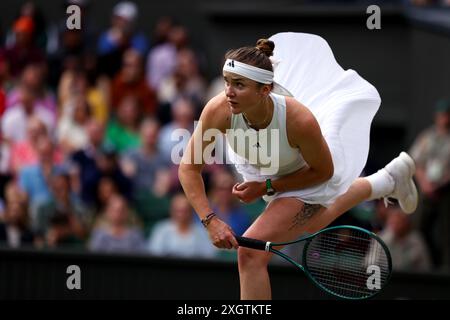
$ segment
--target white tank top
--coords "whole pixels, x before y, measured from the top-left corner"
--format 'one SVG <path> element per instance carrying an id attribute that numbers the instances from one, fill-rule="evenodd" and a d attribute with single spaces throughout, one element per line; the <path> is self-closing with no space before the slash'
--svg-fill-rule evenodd
<path id="1" fill-rule="evenodd" d="M 264 129 L 256 130 L 248 126 L 242 114 L 232 114 L 231 121 L 231 130 L 227 130 L 226 138 L 227 138 L 228 149 L 233 151 L 230 156 L 230 160 L 235 164 L 238 171 L 248 178 L 252 178 L 264 176 L 282 176 L 293 172 L 303 167 L 306 163 L 301 154 L 299 148 L 292 148 L 289 144 L 287 136 L 286 123 L 286 101 L 284 96 L 277 95 L 272 93 L 270 96 L 274 105 L 274 110 L 272 119 L 269 125 Z M 246 133 L 245 145 L 238 143 L 236 139 L 242 138 L 243 133 Z M 271 167 L 269 170 L 260 170 Z"/>

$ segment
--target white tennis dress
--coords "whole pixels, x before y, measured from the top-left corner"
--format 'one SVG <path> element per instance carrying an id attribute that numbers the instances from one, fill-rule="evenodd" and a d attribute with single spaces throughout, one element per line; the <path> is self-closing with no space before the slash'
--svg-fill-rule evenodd
<path id="1" fill-rule="evenodd" d="M 352 183 L 361 173 L 366 163 L 369 149 L 371 123 L 380 105 L 381 100 L 376 88 L 351 69 L 345 70 L 337 63 L 330 47 L 323 38 L 312 34 L 287 32 L 276 34 L 269 39 L 275 42 L 274 58 L 277 62 L 274 67 L 274 80 L 289 90 L 297 100 L 309 108 L 316 118 L 332 155 L 334 170 L 334 176 L 325 183 L 299 190 L 278 193 L 271 197 L 264 197 L 267 202 L 281 197 L 295 197 L 306 203 L 323 205 L 327 207 L 332 204 L 337 197 L 346 192 Z M 245 181 L 262 181 L 269 177 L 275 178 L 299 169 L 304 163 L 302 156 L 298 154 L 298 159 L 293 159 L 291 147 L 283 143 L 283 131 L 286 127 L 282 109 L 284 97 L 272 94 L 276 111 L 269 127 L 281 129 L 279 150 L 280 154 L 280 171 L 274 175 L 261 174 L 260 166 L 250 162 L 227 142 L 228 157 L 235 162 L 236 168 Z M 243 128 L 242 114 L 232 116 L 232 129 Z"/>

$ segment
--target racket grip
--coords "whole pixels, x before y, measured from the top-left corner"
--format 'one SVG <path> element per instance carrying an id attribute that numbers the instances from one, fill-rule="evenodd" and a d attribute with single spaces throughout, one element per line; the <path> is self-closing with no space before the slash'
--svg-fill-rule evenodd
<path id="1" fill-rule="evenodd" d="M 260 240 L 249 238 L 237 236 L 235 238 L 240 246 L 254 249 L 266 251 L 266 242 Z"/>

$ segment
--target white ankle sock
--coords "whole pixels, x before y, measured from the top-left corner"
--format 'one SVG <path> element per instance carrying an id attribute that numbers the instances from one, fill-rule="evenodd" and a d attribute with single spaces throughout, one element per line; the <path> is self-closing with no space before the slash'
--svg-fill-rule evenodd
<path id="1" fill-rule="evenodd" d="M 395 184 L 394 180 L 388 172 L 384 169 L 380 169 L 379 171 L 367 177 L 365 177 L 369 182 L 371 184 L 372 190 L 369 200 L 379 199 L 391 193 L 394 189 Z"/>

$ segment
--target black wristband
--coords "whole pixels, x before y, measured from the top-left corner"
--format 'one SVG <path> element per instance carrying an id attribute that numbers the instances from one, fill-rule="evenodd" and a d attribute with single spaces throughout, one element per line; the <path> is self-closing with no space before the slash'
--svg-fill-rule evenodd
<path id="1" fill-rule="evenodd" d="M 217 215 L 213 212 L 209 214 L 208 214 L 205 218 L 201 220 L 201 222 L 205 228 L 209 225 L 210 221 Z"/>

